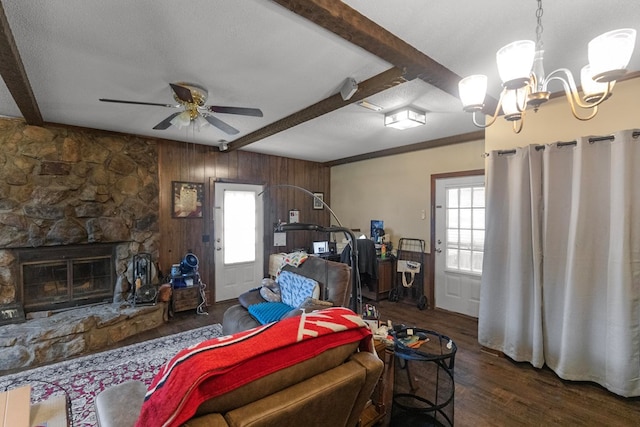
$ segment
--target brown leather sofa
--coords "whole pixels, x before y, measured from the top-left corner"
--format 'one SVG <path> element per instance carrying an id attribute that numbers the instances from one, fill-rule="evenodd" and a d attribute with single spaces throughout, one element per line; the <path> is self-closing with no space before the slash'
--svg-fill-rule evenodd
<path id="1" fill-rule="evenodd" d="M 351 292 L 351 268 L 346 264 L 326 260 L 319 257 L 310 256 L 299 266 L 286 265 L 283 269 L 312 279 L 318 282 L 321 288 L 320 299 L 333 302 L 333 306 L 349 307 Z M 260 295 L 259 289 L 247 292 L 240 297 L 240 303 L 228 308 L 223 315 L 223 333 L 229 335 L 261 325 L 247 310 L 248 305 L 266 301 Z M 277 259 L 278 255 L 272 255 L 270 261 L 270 270 L 279 265 Z"/>
<path id="2" fill-rule="evenodd" d="M 383 362 L 373 353 L 358 350 L 359 342 L 340 345 L 323 352 L 312 358 L 280 370 L 246 384 L 236 389 L 206 401 L 199 406 L 195 415 L 183 425 L 191 427 L 219 427 L 316 426 L 356 426 L 383 370 Z M 130 427 L 135 425 L 146 391 L 145 385 L 137 380 L 109 387 L 95 398 L 96 416 L 100 427 Z"/>

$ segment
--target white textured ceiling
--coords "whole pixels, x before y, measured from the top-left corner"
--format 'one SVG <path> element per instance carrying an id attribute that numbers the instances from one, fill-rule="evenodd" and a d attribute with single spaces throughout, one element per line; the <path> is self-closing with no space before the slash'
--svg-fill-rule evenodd
<path id="1" fill-rule="evenodd" d="M 1 0 L 44 121 L 218 146 L 220 140 L 232 141 L 309 106 L 337 92 L 346 77 L 361 82 L 392 67 L 392 65 L 268 0 L 197 0 L 186 2 L 166 0 Z M 246 150 L 324 162 L 477 130 L 456 98 L 417 79 L 367 98 L 385 109 L 378 113 L 350 105 L 242 148 Z M 454 0 L 443 2 L 416 0 L 390 1 L 348 0 L 344 2 L 460 76 L 482 72 L 490 77 L 490 91 L 497 96 L 500 84 L 495 67 L 495 50 L 513 40 L 534 37 L 536 0 Z M 547 0 L 544 4 L 545 69 L 568 67 L 576 74 L 587 61 L 586 44 L 601 32 L 622 27 L 640 28 L 640 1 Z M 108 98 L 173 104 L 169 83 L 183 81 L 197 83 L 209 89 L 209 104 L 261 108 L 265 117 L 247 117 L 225 114 L 215 115 L 241 131 L 232 137 L 211 126 L 198 131 L 173 128 L 158 131 L 151 128 L 175 111 L 164 107 L 102 103 L 98 98 Z M 404 131 L 383 128 L 383 113 L 404 105 L 411 105 L 429 110 L 427 126 Z M 3 82 L 0 86 L 0 115 L 22 117 L 20 112 Z M 629 69 L 640 70 L 640 51 L 637 47 Z"/>

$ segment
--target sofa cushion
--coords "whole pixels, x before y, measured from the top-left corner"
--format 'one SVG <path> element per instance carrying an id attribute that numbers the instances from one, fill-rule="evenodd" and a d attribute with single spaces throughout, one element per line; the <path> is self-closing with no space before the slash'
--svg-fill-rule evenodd
<path id="1" fill-rule="evenodd" d="M 349 306 L 350 295 L 351 291 L 351 268 L 346 264 L 325 260 L 319 257 L 310 256 L 304 263 L 297 267 L 287 265 L 283 267 L 283 271 L 290 271 L 315 280 L 320 284 L 321 292 L 319 299 L 332 301 L 335 306 Z"/>
<path id="2" fill-rule="evenodd" d="M 265 299 L 261 296 L 260 292 L 260 288 L 255 288 L 241 294 L 238 298 L 240 303 L 245 309 L 252 305 L 260 303 L 265 302 Z"/>
<path id="3" fill-rule="evenodd" d="M 281 301 L 286 304 L 292 307 L 298 307 L 304 302 L 307 297 L 312 297 L 317 298 L 320 293 L 318 282 L 310 278 L 306 277 L 287 271 L 282 271 L 278 277 L 277 281 L 280 287 L 281 295 Z"/>
<path id="4" fill-rule="evenodd" d="M 323 372 L 334 368 L 344 363 L 358 349 L 358 342 L 346 344 L 327 350 L 312 358 L 257 379 L 225 394 L 209 399 L 202 403 L 197 410 L 196 416 L 212 413 L 225 413 L 231 410 L 248 404 L 285 389 L 295 384 L 300 383 Z"/>
<path id="5" fill-rule="evenodd" d="M 276 290 L 275 288 L 264 286 L 260 289 L 260 293 L 262 297 L 263 298 L 269 302 L 279 302 L 281 301 L 281 297 L 279 285 Z"/>
<path id="6" fill-rule="evenodd" d="M 365 369 L 353 362 L 349 362 L 333 369 L 319 374 L 302 383 L 295 384 L 289 388 L 268 396 L 263 399 L 232 410 L 225 414 L 225 418 L 230 426 L 244 427 L 249 426 L 263 427 L 270 426 L 286 427 L 303 426 L 344 426 L 350 415 L 356 403 L 357 398 L 366 381 L 367 373 Z"/>
<path id="7" fill-rule="evenodd" d="M 249 313 L 258 320 L 261 324 L 265 324 L 280 320 L 286 314 L 295 308 L 281 302 L 262 302 L 264 303 L 254 304 L 248 307 Z"/>

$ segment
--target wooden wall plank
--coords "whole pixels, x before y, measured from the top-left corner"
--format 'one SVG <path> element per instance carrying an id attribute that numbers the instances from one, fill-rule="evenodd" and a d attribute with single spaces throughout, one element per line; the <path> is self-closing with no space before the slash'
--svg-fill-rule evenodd
<path id="1" fill-rule="evenodd" d="M 300 247 L 309 247 L 312 241 L 318 239 L 318 233 L 306 232 L 288 233 L 286 247 L 273 247 L 273 226 L 279 219 L 287 223 L 289 209 L 298 207 L 302 221 L 327 226 L 331 224 L 328 210 L 312 210 L 312 197 L 299 190 L 277 186 L 283 184 L 299 186 L 313 192 L 323 192 L 327 201 L 329 196 L 330 168 L 319 163 L 266 155 L 239 150 L 227 153 L 218 151 L 210 147 L 173 141 L 159 140 L 158 144 L 159 156 L 160 205 L 159 220 L 161 237 L 159 263 L 164 274 L 169 273 L 172 264 L 178 263 L 187 251 L 191 250 L 200 260 L 199 270 L 203 281 L 207 284 L 209 300 L 214 301 L 215 275 L 213 264 L 215 246 L 214 242 L 212 202 L 214 181 L 220 180 L 267 185 L 267 191 L 263 194 L 265 207 L 265 219 L 264 276 L 267 274 L 268 258 L 271 253 L 287 252 Z M 171 217 L 171 181 L 189 181 L 206 183 L 203 219 L 176 219 Z M 208 237 L 210 242 L 202 242 Z"/>

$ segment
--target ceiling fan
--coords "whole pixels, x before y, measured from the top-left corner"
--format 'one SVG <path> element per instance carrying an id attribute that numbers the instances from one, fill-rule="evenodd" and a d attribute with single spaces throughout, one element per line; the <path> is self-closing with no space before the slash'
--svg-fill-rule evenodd
<path id="1" fill-rule="evenodd" d="M 202 119 L 226 133 L 232 135 L 240 132 L 230 125 L 210 114 L 213 113 L 219 113 L 243 115 L 247 116 L 262 117 L 263 113 L 260 109 L 254 108 L 205 105 L 208 95 L 208 91 L 201 86 L 193 83 L 177 82 L 179 83 L 170 83 L 174 98 L 178 104 L 169 104 L 133 101 L 100 98 L 99 100 L 103 102 L 108 102 L 129 104 L 158 106 L 172 108 L 182 108 L 182 111 L 173 113 L 152 128 L 158 130 L 164 130 L 173 125 L 179 128 L 190 125 L 192 123 L 199 125 L 203 123 Z"/>

